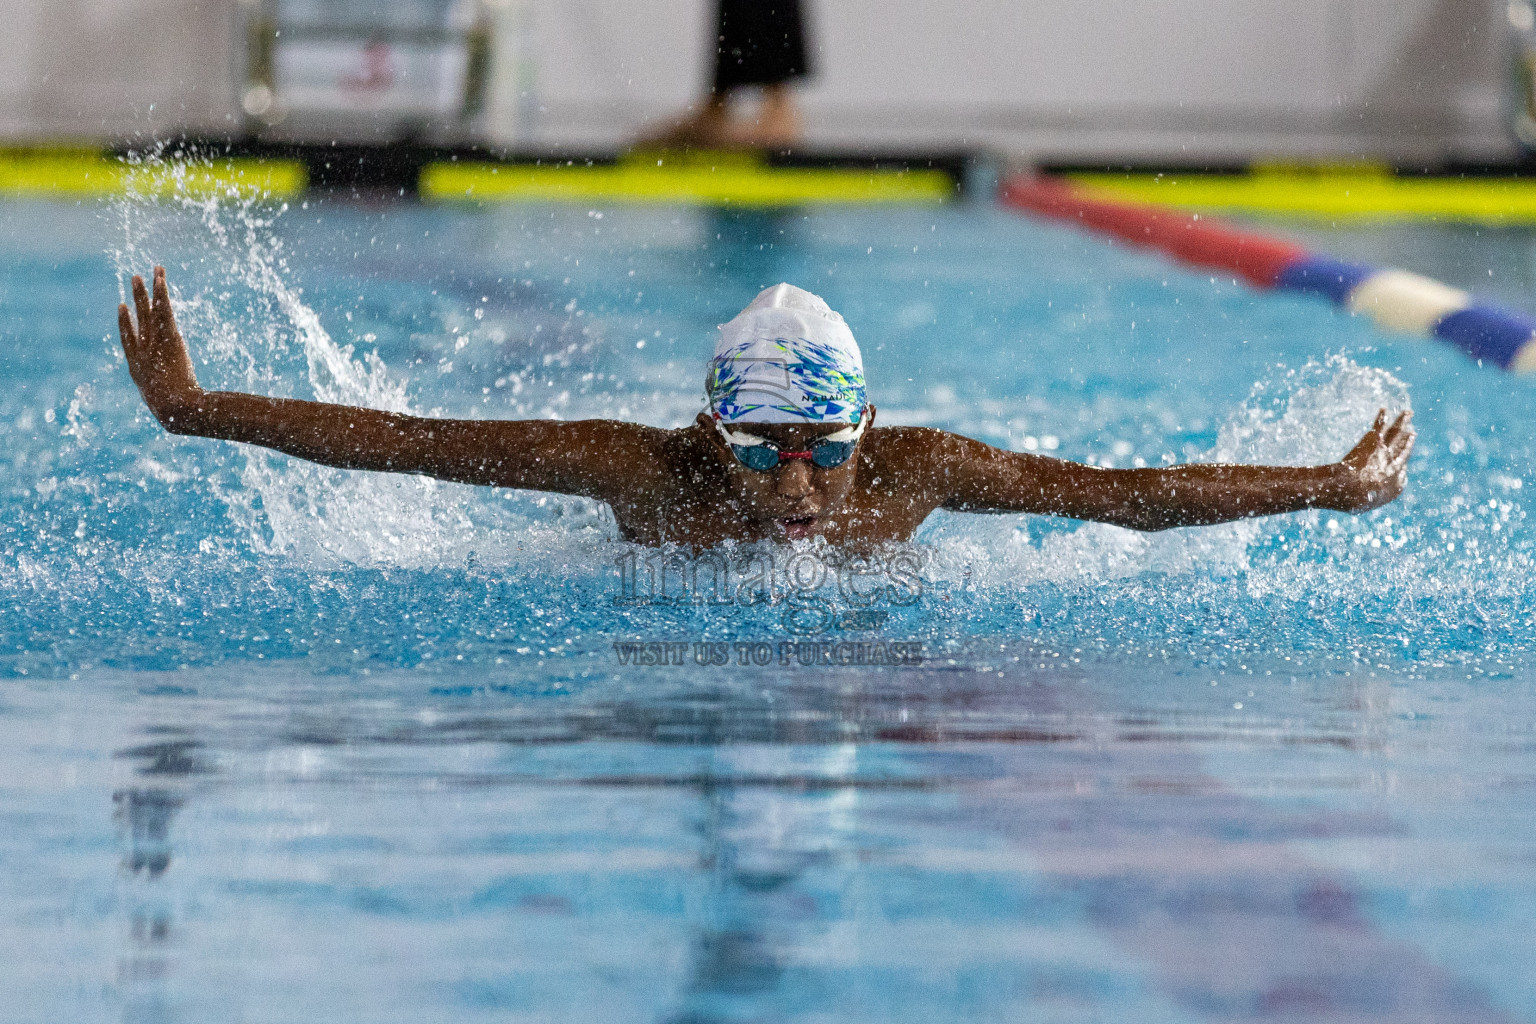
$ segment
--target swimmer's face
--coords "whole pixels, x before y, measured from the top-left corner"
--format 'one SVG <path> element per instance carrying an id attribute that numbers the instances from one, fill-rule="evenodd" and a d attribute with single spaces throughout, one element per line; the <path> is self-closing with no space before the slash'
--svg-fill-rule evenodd
<path id="1" fill-rule="evenodd" d="M 706 412 L 698 418 L 725 469 L 729 499 L 770 537 L 793 540 L 811 537 L 823 532 L 840 514 L 855 483 L 863 438 L 850 457 L 838 467 L 822 468 L 805 459 L 782 459 L 775 468 L 762 473 L 741 464 Z M 846 423 L 762 424 L 735 424 L 731 430 L 772 441 L 782 452 L 807 451 L 818 438 L 848 429 Z M 874 405 L 866 407 L 866 423 L 872 427 L 875 415 Z"/>

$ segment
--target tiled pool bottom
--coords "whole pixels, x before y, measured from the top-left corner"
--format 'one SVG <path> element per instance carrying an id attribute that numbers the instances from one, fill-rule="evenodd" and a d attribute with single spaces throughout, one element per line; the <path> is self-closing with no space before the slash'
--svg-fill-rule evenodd
<path id="1" fill-rule="evenodd" d="M 1014 644 L 980 667 L 892 671 L 873 681 L 856 673 L 741 670 L 688 682 L 637 669 L 539 694 L 508 672 L 301 678 L 284 671 L 102 674 L 69 685 L 13 684 L 0 719 L 5 784 L 0 789 L 0 956 L 11 965 L 6 1020 L 253 1021 L 758 1021 L 1110 1020 L 1529 1021 L 1536 994 L 1523 937 L 1536 922 L 1529 779 L 1536 775 L 1528 703 L 1522 719 L 1481 680 L 1417 678 L 1410 687 L 1387 670 L 1340 670 L 1299 682 L 1255 663 L 1245 684 L 1157 662 L 1133 669 L 1089 658 L 1075 664 Z M 1266 700 L 1262 715 L 1232 713 L 1233 686 Z"/>

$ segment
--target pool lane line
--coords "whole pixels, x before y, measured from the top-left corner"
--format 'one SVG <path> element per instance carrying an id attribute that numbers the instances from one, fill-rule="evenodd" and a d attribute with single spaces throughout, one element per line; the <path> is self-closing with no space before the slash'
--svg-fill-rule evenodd
<path id="1" fill-rule="evenodd" d="M 1185 171 L 1146 172 L 1069 171 L 1066 176 L 1101 199 L 1218 211 L 1273 214 L 1327 221 L 1372 222 L 1416 220 L 1451 221 L 1488 225 L 1536 224 L 1536 178 L 1499 174 L 1465 176 L 1396 174 L 1386 165 L 1360 163 L 1328 167 L 1260 165 L 1241 173 Z"/>
<path id="2" fill-rule="evenodd" d="M 873 167 L 776 166 L 751 153 L 651 153 L 635 153 L 609 164 L 499 162 L 487 160 L 432 161 L 423 167 L 417 188 L 424 200 L 481 202 L 600 201 L 754 207 L 842 204 L 939 204 L 956 196 L 956 180 L 944 170 Z"/>
<path id="3" fill-rule="evenodd" d="M 1379 268 L 1312 253 L 1295 243 L 1237 229 L 1199 215 L 1151 205 L 1107 201 L 1073 183 L 1057 178 L 1025 175 L 1007 179 L 999 189 L 1002 204 L 1051 219 L 1080 225 L 1093 231 L 1156 250 L 1186 264 L 1237 276 L 1259 289 L 1293 291 L 1323 296 L 1351 314 L 1366 315 L 1385 330 L 1429 336 L 1453 346 L 1474 358 L 1516 373 L 1536 372 L 1536 317 L 1475 299 L 1470 293 L 1401 269 Z"/>
<path id="4" fill-rule="evenodd" d="M 129 194 L 153 198 L 252 195 L 283 199 L 299 196 L 307 187 L 306 167 L 299 161 L 220 157 L 205 161 L 136 163 L 102 149 L 0 149 L 0 195 L 52 198 L 115 197 Z"/>
<path id="5" fill-rule="evenodd" d="M 0 147 L 0 197 L 84 198 L 135 195 L 148 198 L 257 196 L 290 200 L 315 187 L 450 202 L 561 202 L 656 203 L 758 208 L 836 204 L 940 204 L 963 194 L 970 155 L 856 152 L 640 151 L 581 157 L 509 153 L 468 146 L 285 143 L 214 139 L 182 141 L 151 162 L 134 159 L 130 150 L 64 146 Z"/>

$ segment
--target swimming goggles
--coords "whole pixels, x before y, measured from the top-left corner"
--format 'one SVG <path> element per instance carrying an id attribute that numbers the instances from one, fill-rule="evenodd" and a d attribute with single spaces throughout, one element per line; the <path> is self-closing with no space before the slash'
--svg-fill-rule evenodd
<path id="1" fill-rule="evenodd" d="M 730 446 L 736 458 L 743 465 L 760 473 L 774 470 L 785 459 L 805 459 L 820 468 L 829 469 L 843 465 L 851 456 L 864 430 L 867 420 L 819 438 L 805 451 L 783 452 L 771 441 L 754 435 L 730 431 L 717 419 L 714 425 Z"/>

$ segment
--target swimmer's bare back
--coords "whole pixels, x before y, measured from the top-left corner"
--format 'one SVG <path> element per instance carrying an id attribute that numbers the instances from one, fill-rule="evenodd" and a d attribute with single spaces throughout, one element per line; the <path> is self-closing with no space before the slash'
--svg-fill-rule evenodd
<path id="1" fill-rule="evenodd" d="M 1402 491 L 1415 434 L 1409 412 L 1388 423 L 1383 409 L 1360 441 L 1337 463 L 1311 467 L 1192 464 L 1166 468 L 1108 469 L 995 448 L 966 437 L 930 428 L 874 428 L 875 406 L 853 457 L 833 469 L 814 466 L 808 458 L 787 458 L 765 473 L 743 466 L 704 412 L 690 427 L 667 430 L 618 421 L 484 420 L 435 419 L 325 403 L 202 390 L 173 315 L 163 268 L 155 268 L 152 296 L 139 276 L 132 278 L 138 324 L 122 304 L 118 322 L 130 372 L 151 412 L 169 432 L 261 445 L 320 464 L 349 469 L 419 474 L 454 482 L 579 495 L 609 503 L 624 538 L 652 546 L 670 542 L 706 548 L 724 541 L 785 540 L 821 535 L 831 543 L 858 547 L 907 539 L 934 509 L 995 513 L 1029 513 L 1098 521 L 1140 530 L 1202 525 L 1314 508 L 1360 513 L 1393 501 Z M 752 424 L 752 430 L 787 452 L 806 450 L 817 437 L 846 428 L 846 423 Z"/>

